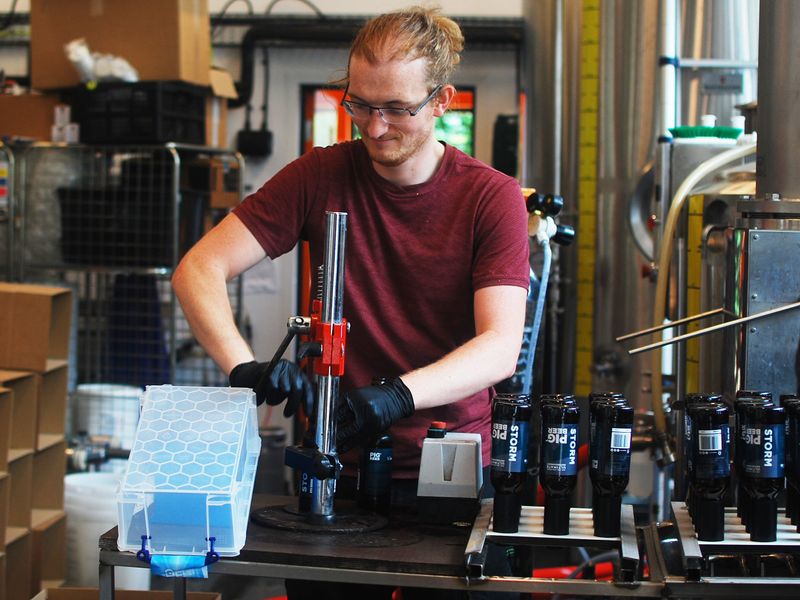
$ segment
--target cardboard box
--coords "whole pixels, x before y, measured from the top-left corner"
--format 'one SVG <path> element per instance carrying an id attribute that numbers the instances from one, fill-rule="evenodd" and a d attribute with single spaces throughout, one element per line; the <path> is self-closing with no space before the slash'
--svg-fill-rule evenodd
<path id="1" fill-rule="evenodd" d="M 0 472 L 7 472 L 8 460 L 8 452 L 10 447 L 13 407 L 13 392 L 9 389 L 4 387 L 0 387 Z M 4 531 L 0 528 L 0 532 Z"/>
<path id="2" fill-rule="evenodd" d="M 237 161 L 228 157 L 212 156 L 210 157 L 199 157 L 188 162 L 182 172 L 185 176 L 181 183 L 185 188 L 208 196 L 208 207 L 212 209 L 224 209 L 236 206 L 241 201 L 240 188 L 241 168 Z"/>
<path id="3" fill-rule="evenodd" d="M 41 450 L 64 438 L 65 428 L 67 400 L 68 366 L 66 361 L 50 360 L 48 369 L 41 376 L 37 414 L 37 442 L 36 449 Z"/>
<path id="4" fill-rule="evenodd" d="M 59 512 L 63 510 L 64 504 L 64 478 L 66 474 L 66 442 L 62 436 L 61 440 L 46 448 L 35 452 L 33 460 L 33 472 L 31 502 L 33 513 L 31 520 L 33 526 L 52 517 L 49 513 L 53 511 Z"/>
<path id="5" fill-rule="evenodd" d="M 209 72 L 209 77 L 211 89 L 211 94 L 206 101 L 206 132 L 205 139 L 206 146 L 217 148 L 228 148 L 227 133 L 228 109 L 228 100 L 237 97 L 234 81 L 229 73 L 221 68 L 213 67 Z"/>
<path id="6" fill-rule="evenodd" d="M 36 431 L 37 407 L 40 381 L 34 373 L 23 371 L 0 370 L 0 387 L 11 390 L 12 403 L 11 414 L 11 424 L 8 448 L 12 451 L 21 449 L 26 451 L 33 450 L 36 446 Z"/>
<path id="7" fill-rule="evenodd" d="M 208 86 L 211 51 L 209 18 L 207 0 L 138 0 L 134 2 L 121 2 L 117 0 L 31 0 L 30 13 L 31 33 L 30 52 L 32 87 L 41 90 L 71 87 L 80 83 L 77 70 L 66 58 L 64 45 L 75 39 L 84 38 L 91 51 L 115 55 L 125 59 L 138 71 L 139 80 L 179 80 Z"/>
<path id="8" fill-rule="evenodd" d="M 28 600 L 30 596 L 31 558 L 31 531 L 25 530 L 11 540 L 7 539 L 6 552 L 6 600 Z"/>
<path id="9" fill-rule="evenodd" d="M 6 541 L 5 539 L 5 535 L 8 525 L 8 514 L 10 498 L 9 496 L 10 490 L 10 478 L 6 472 L 1 472 L 0 475 L 0 553 L 4 550 Z M 3 589 L 0 585 L 0 590 Z"/>
<path id="10" fill-rule="evenodd" d="M 31 522 L 33 467 L 33 451 L 13 451 L 9 461 L 9 494 L 8 525 L 6 531 L 6 544 L 10 543 L 9 536 L 13 538 L 17 535 L 11 531 L 16 528 L 26 531 L 30 528 Z"/>
<path id="11" fill-rule="evenodd" d="M 23 95 L 0 95 L 0 136 L 27 138 L 46 141 L 51 139 L 51 129 L 54 122 L 54 111 L 60 100 L 56 95 L 32 94 L 25 94 Z"/>
<path id="12" fill-rule="evenodd" d="M 0 368 L 26 370 L 41 372 L 48 370 L 48 359 L 68 360 L 69 339 L 72 299 L 71 291 L 66 288 L 24 284 L 0 283 L 0 330 L 3 334 L 0 338 Z"/>
<path id="13" fill-rule="evenodd" d="M 37 594 L 41 589 L 60 585 L 66 579 L 66 516 L 62 511 L 32 527 L 32 544 L 31 595 Z"/>
<path id="14" fill-rule="evenodd" d="M 52 588 L 43 590 L 31 600 L 99 600 L 99 590 L 95 588 Z M 122 590 L 116 589 L 115 594 L 115 600 L 173 600 L 173 591 L 144 591 Z M 186 596 L 187 600 L 222 600 L 222 595 L 208 592 L 188 592 Z"/>

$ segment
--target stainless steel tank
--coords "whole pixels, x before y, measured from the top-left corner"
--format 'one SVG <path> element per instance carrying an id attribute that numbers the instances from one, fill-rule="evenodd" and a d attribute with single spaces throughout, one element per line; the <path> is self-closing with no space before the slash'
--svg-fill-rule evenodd
<path id="1" fill-rule="evenodd" d="M 643 176 L 655 158 L 660 129 L 660 84 L 658 76 L 660 41 L 664 27 L 658 0 L 622 0 L 601 3 L 600 80 L 598 111 L 595 295 L 593 305 L 593 332 L 574 330 L 580 298 L 576 294 L 577 253 L 572 249 L 560 252 L 558 285 L 551 282 L 551 289 L 560 290 L 558 345 L 551 359 L 558 362 L 559 376 L 555 382 L 560 391 L 571 389 L 576 336 L 593 336 L 592 388 L 623 390 L 635 406 L 649 409 L 649 360 L 645 355 L 629 358 L 625 348 L 614 341 L 617 336 L 652 325 L 654 284 L 641 273 L 652 258 L 652 243 L 644 223 L 651 210 L 652 185 L 643 185 Z M 527 46 L 523 68 L 522 87 L 527 94 L 525 184 L 549 191 L 554 184 L 559 185 L 580 240 L 582 229 L 576 211 L 578 193 L 576 175 L 582 151 L 577 147 L 579 121 L 581 4 L 560 0 L 540 0 L 523 4 Z M 695 124 L 700 114 L 714 110 L 726 125 L 737 104 L 754 99 L 753 70 L 746 65 L 755 59 L 758 0 L 685 0 L 678 3 L 680 12 L 678 51 L 687 61 L 701 58 L 718 60 L 714 65 L 682 68 L 676 110 L 681 123 Z M 735 72 L 743 74 L 740 94 L 713 86 L 720 73 Z M 730 61 L 731 69 L 720 69 L 720 61 Z"/>

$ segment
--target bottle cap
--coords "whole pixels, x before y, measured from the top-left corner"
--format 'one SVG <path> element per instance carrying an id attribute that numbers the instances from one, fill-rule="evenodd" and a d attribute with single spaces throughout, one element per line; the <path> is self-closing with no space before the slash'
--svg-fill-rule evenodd
<path id="1" fill-rule="evenodd" d="M 694 522 L 698 540 L 705 541 L 722 541 L 724 538 L 724 499 L 718 499 L 704 498 L 700 497 L 695 500 L 695 513 Z"/>
<path id="2" fill-rule="evenodd" d="M 555 497 L 546 495 L 545 502 L 543 534 L 552 535 L 569 535 L 570 502 L 570 498 L 566 496 Z"/>
<path id="3" fill-rule="evenodd" d="M 518 530 L 521 511 L 521 495 L 515 494 L 496 494 L 494 498 L 493 516 L 492 527 L 494 532 L 509 533 L 516 533 Z"/>
<path id="4" fill-rule="evenodd" d="M 761 498 L 754 499 L 750 498 L 751 508 L 749 512 L 748 524 L 751 540 L 758 542 L 771 542 L 776 541 L 777 533 L 777 499 Z"/>
<path id="5" fill-rule="evenodd" d="M 594 535 L 598 537 L 619 537 L 620 533 L 621 496 L 605 496 L 594 495 L 593 500 L 593 513 Z"/>
<path id="6" fill-rule="evenodd" d="M 443 421 L 433 421 L 429 426 L 426 437 L 431 438 L 444 438 L 447 432 L 447 423 Z"/>

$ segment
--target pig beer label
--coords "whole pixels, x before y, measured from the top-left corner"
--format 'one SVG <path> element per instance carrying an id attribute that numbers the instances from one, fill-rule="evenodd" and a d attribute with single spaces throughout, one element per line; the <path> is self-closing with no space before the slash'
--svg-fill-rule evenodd
<path id="1" fill-rule="evenodd" d="M 601 426 L 596 444 L 604 446 L 596 449 L 597 454 L 596 465 L 593 465 L 596 470 L 603 475 L 612 476 L 625 475 L 629 472 L 630 463 L 632 425 L 624 426 Z"/>
<path id="2" fill-rule="evenodd" d="M 512 473 L 524 472 L 526 468 L 526 462 L 528 438 L 528 422 L 497 420 L 492 423 L 492 438 L 491 467 L 496 470 Z"/>
<path id="3" fill-rule="evenodd" d="M 746 475 L 757 478 L 784 478 L 784 426 L 775 424 L 742 428 L 742 440 L 745 450 L 744 457 L 745 461 L 744 465 Z"/>
<path id="4" fill-rule="evenodd" d="M 694 476 L 698 479 L 716 479 L 730 476 L 730 455 L 729 451 L 730 441 L 730 430 L 728 425 L 720 425 L 717 429 L 698 429 L 693 433 L 691 451 Z"/>
<path id="5" fill-rule="evenodd" d="M 578 436 L 578 424 L 565 424 L 554 426 L 547 425 L 543 427 L 544 442 L 542 446 L 542 462 L 545 472 L 549 474 L 565 476 L 573 476 L 577 474 Z"/>

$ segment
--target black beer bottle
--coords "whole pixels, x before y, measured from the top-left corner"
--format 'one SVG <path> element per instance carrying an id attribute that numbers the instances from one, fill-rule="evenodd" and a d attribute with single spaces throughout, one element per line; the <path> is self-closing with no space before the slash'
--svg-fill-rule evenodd
<path id="1" fill-rule="evenodd" d="M 573 397 L 564 395 L 557 398 L 543 399 L 541 407 L 542 423 L 542 442 L 540 476 L 545 495 L 544 525 L 543 532 L 550 535 L 567 535 L 569 531 L 570 496 L 576 484 L 577 476 L 579 409 Z"/>
<path id="2" fill-rule="evenodd" d="M 689 476 L 693 506 L 693 519 L 698 539 L 706 541 L 719 541 L 724 539 L 724 497 L 730 483 L 730 463 L 729 448 L 730 438 L 728 409 L 724 404 L 715 402 L 700 402 L 692 404 L 688 409 L 691 417 L 691 445 L 689 449 L 692 458 Z"/>
<path id="3" fill-rule="evenodd" d="M 358 506 L 363 509 L 385 513 L 389 511 L 391 499 L 391 482 L 393 451 L 392 437 L 387 432 L 378 435 L 363 448 L 359 466 L 358 489 Z"/>
<path id="4" fill-rule="evenodd" d="M 611 402 L 616 402 L 627 403 L 623 394 L 612 392 L 593 392 L 589 394 L 589 451 L 590 461 L 589 463 L 590 473 L 597 468 L 597 451 L 595 447 L 595 443 L 598 438 L 596 434 L 597 420 L 597 416 L 601 406 Z"/>
<path id="5" fill-rule="evenodd" d="M 744 472 L 745 450 L 743 424 L 744 418 L 743 414 L 748 405 L 772 405 L 772 398 L 771 393 L 751 390 L 741 390 L 736 393 L 734 404 L 734 428 L 733 445 L 734 457 L 733 462 L 737 485 L 737 513 L 746 529 L 749 533 L 748 519 L 750 511 L 750 503 L 748 494 L 744 491 Z"/>
<path id="6" fill-rule="evenodd" d="M 693 430 L 692 425 L 690 409 L 694 404 L 711 403 L 722 403 L 722 397 L 717 394 L 695 393 L 688 393 L 682 403 L 674 403 L 683 411 L 684 440 L 683 465 L 683 472 L 688 481 L 690 472 L 694 469 L 692 462 L 693 458 L 692 448 L 693 446 L 692 433 Z M 690 516 L 694 517 L 694 505 L 691 486 L 688 486 L 685 503 Z"/>
<path id="7" fill-rule="evenodd" d="M 597 537 L 618 537 L 620 532 L 621 497 L 629 482 L 631 442 L 634 414 L 633 410 L 627 403 L 623 395 L 618 397 L 608 398 L 603 401 L 596 400 L 591 409 L 594 413 L 595 428 L 590 433 L 590 476 L 592 483 L 592 499 L 594 532 Z"/>
<path id="8" fill-rule="evenodd" d="M 794 526 L 800 524 L 800 456 L 798 456 L 798 444 L 800 444 L 800 437 L 798 427 L 800 423 L 800 397 L 794 395 L 781 395 L 780 404 L 784 407 L 786 414 L 785 447 L 786 501 L 786 516 Z"/>
<path id="9" fill-rule="evenodd" d="M 777 519 L 777 496 L 784 486 L 784 454 L 785 412 L 782 407 L 750 404 L 746 406 L 743 413 L 744 451 L 744 487 L 750 506 L 748 518 L 748 524 L 751 540 L 761 542 L 776 541 Z"/>
<path id="10" fill-rule="evenodd" d="M 360 508 L 367 510 L 385 513 L 390 509 L 393 450 L 392 436 L 387 432 L 383 432 L 378 434 L 363 446 L 359 463 L 357 490 L 357 503 Z M 376 386 L 384 385 L 389 379 L 377 376 L 372 378 L 371 385 Z"/>
<path id="11" fill-rule="evenodd" d="M 522 502 L 523 486 L 527 476 L 527 454 L 529 431 L 532 412 L 529 394 L 504 393 L 496 396 L 493 400 L 491 462 L 490 479 L 495 491 L 493 515 L 493 530 L 498 532 L 513 533 L 518 531 Z"/>

